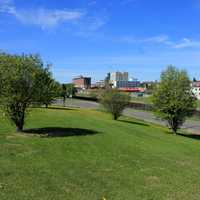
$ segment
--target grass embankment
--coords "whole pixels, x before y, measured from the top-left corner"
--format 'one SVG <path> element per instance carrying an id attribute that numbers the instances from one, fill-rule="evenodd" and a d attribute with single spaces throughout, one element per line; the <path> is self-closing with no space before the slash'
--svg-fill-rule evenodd
<path id="1" fill-rule="evenodd" d="M 152 97 L 150 96 L 148 97 L 131 97 L 131 101 L 133 102 L 140 103 L 148 104 L 152 104 Z"/>
<path id="2" fill-rule="evenodd" d="M 181 136 L 174 136 L 168 133 L 165 128 L 122 117 L 119 122 L 111 120 L 111 116 L 102 112 L 86 110 L 37 109 L 34 109 L 28 118 L 26 129 L 29 129 L 26 134 L 19 134 L 15 133 L 14 128 L 4 119 L 0 119 L 0 200 L 25 200 L 29 199 L 46 200 L 52 199 L 59 200 L 100 200 L 104 197 L 108 200 L 151 200 L 163 200 L 168 199 L 175 200 L 196 200 L 200 199 L 200 181 L 199 177 L 200 171 L 200 148 L 199 141 L 194 139 Z M 50 135 L 48 138 L 45 133 Z M 38 133 L 33 136 L 32 133 Z"/>

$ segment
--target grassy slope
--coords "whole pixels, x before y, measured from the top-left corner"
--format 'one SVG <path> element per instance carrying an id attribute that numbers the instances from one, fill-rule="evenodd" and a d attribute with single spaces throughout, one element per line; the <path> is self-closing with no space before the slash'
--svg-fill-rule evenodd
<path id="1" fill-rule="evenodd" d="M 189 200 L 200 199 L 200 181 L 199 177 L 200 171 L 200 148 L 199 141 L 181 136 L 174 136 L 168 133 L 166 129 L 126 118 L 121 118 L 129 122 L 113 121 L 109 115 L 97 111 L 75 110 L 69 110 L 35 109 L 29 116 L 26 128 L 33 128 L 54 127 L 91 129 L 98 132 L 98 134 L 83 136 L 77 136 L 48 138 L 37 136 L 14 133 L 14 130 L 5 119 L 0 119 L 0 200 L 21 200 L 25 199 L 60 200 L 64 199 L 75 200 L 101 200 L 104 195 L 107 200 L 130 200 L 145 199 L 160 200 L 164 199 L 173 200 Z"/>
<path id="2" fill-rule="evenodd" d="M 142 103 L 148 104 L 152 104 L 152 101 L 151 96 L 149 97 L 131 97 L 131 101 L 133 102 Z"/>

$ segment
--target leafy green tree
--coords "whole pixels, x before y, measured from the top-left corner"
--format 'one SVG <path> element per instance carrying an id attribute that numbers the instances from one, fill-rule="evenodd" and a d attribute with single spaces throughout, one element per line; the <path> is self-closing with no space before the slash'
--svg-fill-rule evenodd
<path id="1" fill-rule="evenodd" d="M 67 89 L 65 84 L 62 84 L 60 90 L 60 95 L 63 99 L 63 106 L 65 106 L 65 104 L 67 96 Z"/>
<path id="2" fill-rule="evenodd" d="M 22 131 L 24 125 L 27 109 L 34 104 L 38 104 L 42 103 L 41 100 L 44 95 L 45 89 L 45 85 L 46 83 L 44 79 L 44 73 L 47 77 L 49 73 L 47 69 L 45 69 L 42 61 L 40 57 L 36 55 L 12 55 L 4 53 L 0 53 L 0 103 L 5 112 L 9 118 L 16 126 L 18 131 Z"/>
<path id="3" fill-rule="evenodd" d="M 67 97 L 74 96 L 76 92 L 76 89 L 73 83 L 68 83 L 70 84 L 65 84 Z"/>
<path id="4" fill-rule="evenodd" d="M 153 101 L 156 113 L 159 117 L 167 121 L 169 126 L 172 130 L 175 135 L 177 131 L 184 122 L 186 118 L 187 117 L 192 115 L 194 110 L 196 107 L 196 100 L 193 94 L 192 95 L 190 80 L 186 71 L 180 70 L 173 66 L 169 66 L 161 75 L 161 78 L 160 83 L 154 90 L 152 101 Z"/>
<path id="5" fill-rule="evenodd" d="M 103 92 L 100 98 L 100 101 L 103 106 L 104 106 L 107 111 L 113 115 L 114 120 L 117 120 L 121 115 L 123 111 L 128 105 L 130 101 L 130 96 L 128 94 L 122 93 L 115 89 L 108 89 Z"/>
<path id="6" fill-rule="evenodd" d="M 52 75 L 48 68 L 47 68 L 43 70 L 43 73 L 41 73 L 41 78 L 43 82 L 43 90 L 41 91 L 40 100 L 39 102 L 43 104 L 48 108 L 49 105 L 52 104 L 55 99 L 55 98 L 59 96 L 59 87 L 60 87 L 59 83 L 55 81 L 52 77 Z"/>

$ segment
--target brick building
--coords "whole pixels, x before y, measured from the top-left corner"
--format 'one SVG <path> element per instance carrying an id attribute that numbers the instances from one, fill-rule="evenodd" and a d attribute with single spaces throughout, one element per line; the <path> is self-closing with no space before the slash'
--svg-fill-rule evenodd
<path id="1" fill-rule="evenodd" d="M 86 77 L 80 76 L 75 78 L 74 77 L 73 82 L 76 88 L 87 89 L 91 87 L 91 78 L 90 77 Z"/>

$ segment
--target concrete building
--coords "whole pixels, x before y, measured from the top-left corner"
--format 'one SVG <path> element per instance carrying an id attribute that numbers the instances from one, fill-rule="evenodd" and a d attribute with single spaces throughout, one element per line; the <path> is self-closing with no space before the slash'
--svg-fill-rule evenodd
<path id="1" fill-rule="evenodd" d="M 101 81 L 97 81 L 94 85 L 93 83 L 91 87 L 94 88 L 105 88 L 105 81 L 103 80 L 99 80 Z"/>
<path id="2" fill-rule="evenodd" d="M 192 90 L 193 94 L 197 97 L 196 98 L 200 100 L 200 81 L 196 81 L 192 83 Z"/>
<path id="3" fill-rule="evenodd" d="M 136 79 L 130 79 L 129 81 L 129 76 L 128 72 L 115 72 L 110 74 L 110 83 L 111 83 L 113 88 L 135 88 L 140 86 L 140 82 Z"/>
<path id="4" fill-rule="evenodd" d="M 73 82 L 76 88 L 85 89 L 87 89 L 91 87 L 91 78 L 90 77 L 86 77 L 80 76 L 75 78 L 74 77 Z"/>
<path id="5" fill-rule="evenodd" d="M 112 72 L 110 75 L 110 83 L 114 86 L 112 87 L 117 88 L 117 84 L 119 84 L 116 82 L 128 81 L 128 72 Z"/>
<path id="6" fill-rule="evenodd" d="M 139 87 L 140 86 L 140 82 L 136 80 L 131 80 L 133 81 L 117 81 L 116 84 L 116 88 L 132 88 Z"/>

